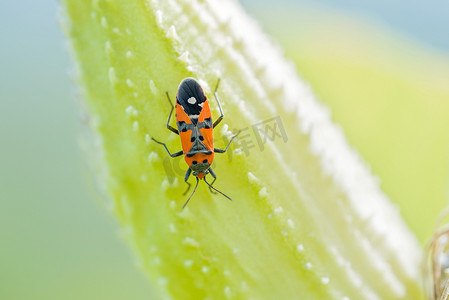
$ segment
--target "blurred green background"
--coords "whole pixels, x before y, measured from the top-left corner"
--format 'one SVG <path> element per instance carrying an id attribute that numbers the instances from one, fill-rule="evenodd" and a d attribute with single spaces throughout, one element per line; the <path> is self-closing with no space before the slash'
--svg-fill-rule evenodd
<path id="1" fill-rule="evenodd" d="M 84 129 L 74 86 L 70 81 L 70 64 L 65 41 L 57 22 L 58 4 L 54 2 L 5 0 L 0 3 L 0 32 L 2 39 L 0 50 L 0 242 L 0 299 L 155 299 L 145 277 L 136 264 L 128 247 L 122 242 L 118 227 L 92 181 L 93 177 L 80 146 L 80 136 Z M 444 14 L 449 10 L 449 3 L 441 0 L 423 1 L 363 1 L 338 0 L 304 1 L 266 1 L 246 0 L 241 3 L 284 48 L 287 56 L 298 65 L 301 75 L 308 81 L 321 99 L 329 105 L 335 121 L 341 125 L 351 143 L 368 163 L 379 178 L 382 188 L 402 212 L 406 221 L 422 243 L 429 237 L 436 217 L 448 200 L 449 158 L 449 20 Z"/>

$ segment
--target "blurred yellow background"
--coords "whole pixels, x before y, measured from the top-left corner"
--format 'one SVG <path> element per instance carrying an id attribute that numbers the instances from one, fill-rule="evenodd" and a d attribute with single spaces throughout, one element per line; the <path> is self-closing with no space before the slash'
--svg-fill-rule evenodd
<path id="1" fill-rule="evenodd" d="M 0 3 L 0 32 L 3 40 L 0 49 L 0 101 L 0 299 L 154 299 L 150 286 L 136 265 L 131 252 L 121 240 L 118 228 L 95 187 L 79 140 L 83 129 L 82 118 L 76 98 L 76 89 L 69 79 L 70 62 L 65 41 L 57 23 L 58 5 L 53 2 L 5 0 Z M 334 120 L 342 126 L 350 142 L 368 163 L 381 182 L 382 188 L 402 212 L 406 221 L 423 244 L 431 233 L 434 220 L 448 200 L 449 140 L 449 22 L 443 12 L 448 12 L 449 4 L 441 0 L 404 2 L 378 1 L 314 1 L 269 1 L 245 0 L 243 5 L 284 48 L 287 56 L 297 64 L 303 78 L 311 84 L 318 97 L 330 107 Z"/>

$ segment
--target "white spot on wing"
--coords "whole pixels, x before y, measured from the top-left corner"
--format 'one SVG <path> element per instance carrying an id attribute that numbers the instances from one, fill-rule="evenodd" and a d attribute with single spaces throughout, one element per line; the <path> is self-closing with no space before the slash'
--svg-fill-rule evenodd
<path id="1" fill-rule="evenodd" d="M 192 97 L 191 97 L 186 101 L 190 104 L 193 105 L 197 102 L 196 98 Z"/>

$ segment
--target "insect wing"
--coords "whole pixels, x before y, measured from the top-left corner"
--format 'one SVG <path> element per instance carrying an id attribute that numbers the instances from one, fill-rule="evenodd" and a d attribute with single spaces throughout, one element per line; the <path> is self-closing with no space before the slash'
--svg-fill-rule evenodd
<path id="1" fill-rule="evenodd" d="M 204 102 L 203 108 L 200 114 L 197 125 L 200 131 L 200 132 L 204 138 L 203 142 L 207 149 L 213 151 L 214 147 L 213 146 L 213 125 L 209 104 L 207 100 L 206 102 Z"/>
<path id="2" fill-rule="evenodd" d="M 184 110 L 183 106 L 178 102 L 177 101 L 176 108 L 176 117 L 178 130 L 182 145 L 183 152 L 186 153 L 190 152 L 190 151 L 192 147 L 191 137 L 192 135 L 192 131 L 195 126 Z"/>

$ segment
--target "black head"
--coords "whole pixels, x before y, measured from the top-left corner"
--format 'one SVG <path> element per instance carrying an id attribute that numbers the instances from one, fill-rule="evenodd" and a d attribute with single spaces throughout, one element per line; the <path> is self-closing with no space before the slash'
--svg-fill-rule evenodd
<path id="1" fill-rule="evenodd" d="M 178 88 L 177 99 L 177 104 L 181 105 L 186 113 L 189 117 L 195 123 L 201 112 L 204 103 L 207 99 L 201 87 L 197 81 L 193 78 L 185 78 L 180 84 Z"/>

